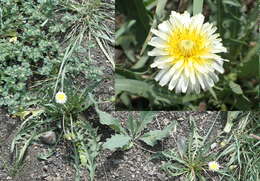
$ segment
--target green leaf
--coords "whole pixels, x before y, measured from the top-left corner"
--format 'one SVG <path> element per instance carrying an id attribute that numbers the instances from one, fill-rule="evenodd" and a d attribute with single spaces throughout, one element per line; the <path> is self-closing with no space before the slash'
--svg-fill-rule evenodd
<path id="1" fill-rule="evenodd" d="M 130 115 L 126 123 L 127 127 L 127 128 L 129 131 L 130 134 L 134 139 L 136 131 L 137 127 L 137 121 L 133 119 L 132 115 Z"/>
<path id="2" fill-rule="evenodd" d="M 169 134 L 176 125 L 176 121 L 173 122 L 168 126 L 162 130 L 157 130 L 151 131 L 147 133 L 146 132 L 143 136 L 142 135 L 139 139 L 146 143 L 147 144 L 151 146 L 154 146 L 157 142 L 157 141 L 161 140 L 167 136 L 169 135 Z"/>
<path id="3" fill-rule="evenodd" d="M 176 141 L 178 151 L 181 158 L 184 159 L 182 158 L 186 155 L 187 147 L 186 142 L 186 138 L 182 136 L 180 136 L 179 138 L 178 136 L 177 143 Z"/>
<path id="4" fill-rule="evenodd" d="M 96 102 L 94 98 L 90 93 L 89 96 L 90 100 L 94 103 L 96 112 L 97 112 L 99 117 L 100 121 L 101 124 L 110 126 L 111 128 L 120 133 L 126 134 L 126 131 L 125 130 L 121 125 L 119 121 L 120 120 L 118 120 L 108 113 L 101 111 L 98 107 L 98 102 Z"/>
<path id="5" fill-rule="evenodd" d="M 229 84 L 230 87 L 234 93 L 239 94 L 243 94 L 243 92 L 239 84 L 237 84 L 232 81 L 230 81 Z"/>
<path id="6" fill-rule="evenodd" d="M 99 116 L 100 122 L 101 124 L 110 126 L 111 128 L 120 133 L 125 133 L 125 131 L 123 127 L 121 125 L 118 119 L 115 118 L 111 115 L 96 108 L 96 110 Z"/>
<path id="7" fill-rule="evenodd" d="M 237 116 L 242 112 L 238 111 L 228 111 L 227 114 L 227 120 L 226 124 L 224 128 L 224 132 L 228 133 L 230 132 L 235 120 L 239 117 Z"/>
<path id="8" fill-rule="evenodd" d="M 103 148 L 110 149 L 110 150 L 114 150 L 118 148 L 123 148 L 123 147 L 128 145 L 131 139 L 128 135 L 116 134 L 117 135 L 113 135 L 111 138 L 107 139 L 107 141 L 103 144 Z"/>
<path id="9" fill-rule="evenodd" d="M 193 0 L 193 15 L 200 14 L 198 13 L 202 13 L 203 4 L 203 0 Z"/>
<path id="10" fill-rule="evenodd" d="M 157 2 L 156 11 L 156 16 L 160 19 L 163 15 L 165 7 L 166 6 L 167 0 L 161 0 Z"/>
<path id="11" fill-rule="evenodd" d="M 137 121 L 136 129 L 136 133 L 135 133 L 136 135 L 141 133 L 141 131 L 143 131 L 147 125 L 147 124 L 151 122 L 155 114 L 155 112 L 149 111 L 144 111 L 140 113 L 140 119 L 141 120 Z"/>
<path id="12" fill-rule="evenodd" d="M 116 79 L 115 82 L 115 87 L 116 95 L 123 91 L 126 91 L 131 93 L 136 94 L 140 96 L 148 98 L 149 97 L 148 92 L 149 92 L 151 88 L 149 84 L 143 81 L 136 80 L 130 79 Z"/>
<path id="13" fill-rule="evenodd" d="M 223 4 L 226 4 L 237 7 L 241 7 L 241 5 L 238 1 L 234 0 L 236 1 L 232 0 L 223 0 Z"/>
<path id="14" fill-rule="evenodd" d="M 143 1 L 137 0 L 133 0 L 129 1 L 125 0 L 119 0 L 121 1 L 116 1 L 116 10 L 122 13 L 126 16 L 127 20 L 136 20 L 136 22 L 133 28 L 135 33 L 135 37 L 136 37 L 139 44 L 140 45 L 142 45 L 149 31 L 150 26 L 149 23 L 149 19 L 148 12 L 147 12 L 143 3 Z"/>

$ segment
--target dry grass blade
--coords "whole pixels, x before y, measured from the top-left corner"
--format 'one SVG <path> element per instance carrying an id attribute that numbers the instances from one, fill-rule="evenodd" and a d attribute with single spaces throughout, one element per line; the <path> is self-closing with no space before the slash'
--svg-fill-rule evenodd
<path id="1" fill-rule="evenodd" d="M 111 55 L 111 54 L 108 53 L 108 52 L 104 47 L 102 43 L 98 37 L 95 37 L 96 40 L 100 48 L 108 60 L 109 60 L 113 67 L 114 70 L 115 68 L 115 64 L 113 59 Z"/>

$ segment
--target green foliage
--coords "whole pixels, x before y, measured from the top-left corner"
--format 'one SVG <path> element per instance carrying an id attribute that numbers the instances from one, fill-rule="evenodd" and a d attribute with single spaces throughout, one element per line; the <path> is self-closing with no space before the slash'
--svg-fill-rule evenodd
<path id="1" fill-rule="evenodd" d="M 232 112 L 228 114 L 235 114 L 235 118 L 230 115 L 226 123 L 231 122 L 233 125 L 232 130 L 228 131 L 230 132 L 223 131 L 229 135 L 222 134 L 221 137 L 222 140 L 226 139 L 226 143 L 220 152 L 218 158 L 222 158 L 227 160 L 227 167 L 229 167 L 230 174 L 231 174 L 239 180 L 246 180 L 250 181 L 259 180 L 260 176 L 260 171 L 259 173 L 260 165 L 260 161 L 259 156 L 260 152 L 259 143 L 260 145 L 260 140 L 255 138 L 259 135 L 260 128 L 259 119 L 259 112 L 242 112 L 232 113 Z"/>
<path id="2" fill-rule="evenodd" d="M 258 9 L 256 1 L 248 4 L 244 1 L 230 0 L 228 1 L 214 0 L 201 1 L 202 0 L 194 1 L 194 7 L 191 1 L 147 1 L 143 0 L 138 2 L 141 7 L 146 6 L 141 10 L 133 6 L 128 6 L 128 12 L 120 5 L 123 1 L 116 6 L 117 18 L 116 44 L 122 55 L 117 58 L 115 87 L 116 91 L 116 109 L 123 110 L 198 110 L 200 102 L 206 102 L 208 110 L 257 110 L 259 101 L 256 99 L 259 88 L 259 63 L 257 53 L 259 50 L 259 37 L 257 31 L 257 23 Z M 145 29 L 140 23 L 141 19 L 148 16 L 150 28 L 156 28 L 164 20 L 168 19 L 169 10 L 180 11 L 184 6 L 189 13 L 193 10 L 196 15 L 203 6 L 202 12 L 205 16 L 205 20 L 216 25 L 223 41 L 224 45 L 229 51 L 221 56 L 230 61 L 224 67 L 225 71 L 224 75 L 220 75 L 220 81 L 209 91 L 200 93 L 199 95 L 192 95 L 176 94 L 165 87 L 159 86 L 157 82 L 153 81 L 156 72 L 149 67 L 153 60 L 146 55 L 150 48 L 146 43 L 151 39 L 152 33 L 148 32 L 144 33 Z M 138 40 L 141 34 L 143 37 L 142 41 Z M 136 3 L 133 0 L 132 4 Z"/>
<path id="3" fill-rule="evenodd" d="M 50 89 L 48 96 L 43 97 L 38 109 L 31 109 L 19 112 L 15 115 L 24 120 L 16 135 L 11 146 L 11 152 L 15 153 L 15 169 L 18 169 L 21 165 L 27 149 L 32 142 L 40 140 L 38 138 L 45 132 L 51 130 L 55 131 L 59 138 L 63 137 L 73 145 L 74 151 L 75 168 L 78 170 L 77 174 L 80 175 L 80 171 L 82 167 L 86 167 L 89 171 L 90 180 L 94 180 L 96 165 L 95 160 L 99 153 L 101 145 L 100 137 L 97 133 L 97 128 L 93 128 L 88 119 L 86 119 L 82 113 L 88 109 L 93 103 L 90 97 L 90 91 L 94 89 L 98 84 L 93 84 L 81 91 L 66 87 L 64 91 L 68 98 L 65 104 L 59 104 L 55 102 L 52 97 L 53 93 L 53 89 Z M 40 155 L 39 159 L 45 159 L 53 154 L 51 152 L 46 155 Z M 61 140 L 57 140 L 56 144 L 60 141 Z"/>
<path id="4" fill-rule="evenodd" d="M 72 141 L 74 145 L 74 150 L 75 156 L 76 154 L 75 159 L 79 158 L 79 162 L 75 160 L 76 166 L 77 167 L 81 167 L 79 166 L 86 167 L 89 171 L 89 177 L 91 181 L 93 181 L 95 176 L 96 164 L 96 159 L 99 154 L 101 148 L 100 135 L 97 134 L 97 128 L 94 129 L 90 123 L 88 121 L 84 120 L 78 120 L 74 125 L 73 134 L 75 134 L 75 139 L 72 140 Z M 77 163 L 81 163 L 79 164 L 77 166 Z"/>
<path id="5" fill-rule="evenodd" d="M 176 121 L 173 121 L 170 125 L 166 127 L 162 130 L 153 130 L 142 134 L 145 129 L 150 122 L 152 121 L 154 114 L 154 112 L 142 112 L 140 113 L 140 117 L 138 120 L 134 119 L 130 116 L 126 123 L 127 127 L 123 128 L 118 120 L 110 116 L 109 119 L 103 120 L 102 122 L 102 117 L 100 117 L 101 123 L 104 124 L 108 125 L 115 130 L 117 134 L 114 135 L 110 138 L 104 143 L 103 147 L 107 149 L 114 150 L 118 148 L 128 149 L 132 147 L 134 145 L 135 141 L 139 140 L 142 141 L 148 145 L 153 146 L 159 141 L 168 136 L 171 131 L 176 127 Z M 99 114 L 100 116 L 100 112 L 99 110 Z"/>
<path id="6" fill-rule="evenodd" d="M 65 55 L 63 50 L 66 45 L 60 41 L 66 31 L 75 20 L 75 15 L 68 11 L 61 21 L 57 21 L 59 14 L 52 13 L 59 8 L 60 10 L 59 1 L 49 1 L 27 2 L 7 1 L 0 3 L 1 7 L 0 11 L 1 13 L 0 19 L 1 21 L 0 31 L 0 107 L 5 106 L 12 113 L 25 107 L 27 102 L 32 100 L 35 95 L 32 89 L 38 82 L 53 79 L 57 76 L 60 64 L 64 58 Z M 68 57 L 66 68 L 67 76 L 73 78 L 81 76 L 86 79 L 100 79 L 100 70 L 97 68 L 93 68 L 90 58 L 88 58 L 89 60 L 82 56 L 87 51 L 79 44 L 74 50 L 72 56 Z M 93 42 L 89 41 L 88 46 L 93 47 Z M 17 40 L 12 40 L 13 38 L 17 38 Z"/>
<path id="7" fill-rule="evenodd" d="M 170 176 L 174 177 L 179 176 L 183 176 L 185 180 L 195 181 L 196 180 L 206 180 L 205 174 L 208 170 L 208 162 L 216 160 L 216 153 L 209 149 L 212 142 L 212 139 L 210 142 L 208 139 L 214 125 L 215 125 L 216 119 L 213 123 L 206 136 L 203 137 L 198 134 L 198 129 L 196 125 L 195 120 L 190 116 L 190 124 L 191 132 L 189 137 L 186 141 L 186 138 L 182 136 L 178 138 L 177 143 L 177 149 L 172 149 L 158 153 L 153 158 L 162 158 L 167 160 L 167 162 L 161 166 L 161 169 L 167 173 Z M 221 169 L 218 173 L 225 175 L 225 171 Z"/>
<path id="8" fill-rule="evenodd" d="M 114 135 L 103 144 L 103 148 L 110 149 L 110 150 L 114 150 L 118 148 L 122 148 L 127 146 L 131 140 L 131 137 L 127 135 L 120 134 L 116 134 Z"/>
<path id="9" fill-rule="evenodd" d="M 101 81 L 101 68 L 93 65 L 93 55 L 91 51 L 100 47 L 104 54 L 109 58 L 108 44 L 114 44 L 112 30 L 108 27 L 107 23 L 114 19 L 108 15 L 108 11 L 113 10 L 113 5 L 96 0 L 78 1 L 59 0 L 55 1 L 50 0 L 26 1 L 8 0 L 0 2 L 0 98 L 0 107 L 5 107 L 11 113 L 18 117 L 23 121 L 13 140 L 11 147 L 11 151 L 14 155 L 15 160 L 14 173 L 22 165 L 27 149 L 33 142 L 37 142 L 42 135 L 47 131 L 54 131 L 58 136 L 56 142 L 47 152 L 38 156 L 39 159 L 45 160 L 52 155 L 55 148 L 62 138 L 72 145 L 74 153 L 73 155 L 76 172 L 76 180 L 80 179 L 82 168 L 87 168 L 89 172 L 89 179 L 94 180 L 96 165 L 96 159 L 99 153 L 101 146 L 100 137 L 97 133 L 98 128 L 94 128 L 88 119 L 85 118 L 83 113 L 91 107 L 94 101 L 90 94 Z M 63 104 L 59 104 L 55 102 L 54 98 L 57 91 L 61 91 L 65 93 L 67 97 L 67 101 Z"/>

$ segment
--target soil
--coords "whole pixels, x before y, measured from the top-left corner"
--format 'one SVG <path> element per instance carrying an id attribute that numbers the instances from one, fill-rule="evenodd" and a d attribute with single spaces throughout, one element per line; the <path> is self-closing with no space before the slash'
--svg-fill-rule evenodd
<path id="1" fill-rule="evenodd" d="M 162 129 L 166 126 L 173 120 L 177 120 L 178 124 L 177 131 L 172 133 L 165 139 L 153 147 L 149 147 L 139 142 L 132 148 L 130 150 L 122 151 L 115 151 L 103 150 L 98 158 L 97 162 L 96 181 L 169 181 L 180 180 L 175 178 L 168 178 L 160 169 L 160 165 L 164 162 L 160 160 L 149 161 L 154 152 L 170 149 L 176 147 L 176 139 L 181 136 L 186 137 L 189 135 L 189 126 L 188 119 L 190 115 L 195 119 L 201 135 L 205 135 L 214 120 L 217 118 L 217 122 L 213 130 L 212 135 L 217 135 L 222 128 L 224 124 L 225 113 L 209 112 L 158 112 L 153 120 L 151 124 L 149 124 L 147 130 Z M 11 175 L 13 163 L 12 164 L 10 149 L 10 145 L 16 131 L 19 126 L 20 122 L 9 117 L 1 110 L 0 125 L 0 139 L 1 143 L 0 150 L 0 180 L 3 181 L 7 180 L 18 181 L 40 180 L 55 181 L 72 181 L 75 177 L 75 169 L 73 168 L 72 161 L 70 157 L 71 151 L 66 143 L 62 142 L 57 146 L 53 155 L 47 159 L 42 161 L 36 158 L 40 154 L 48 151 L 49 146 L 39 143 L 35 143 L 29 147 L 23 166 L 14 177 Z M 138 117 L 138 112 L 112 112 L 113 116 L 117 117 L 122 123 L 123 126 L 127 118 L 131 113 L 134 117 Z M 105 135 L 106 138 L 111 136 L 112 132 L 109 135 L 105 133 L 109 130 L 103 128 L 100 133 Z M 83 173 L 82 180 L 87 180 L 87 171 Z M 96 117 L 95 112 L 93 116 Z"/>

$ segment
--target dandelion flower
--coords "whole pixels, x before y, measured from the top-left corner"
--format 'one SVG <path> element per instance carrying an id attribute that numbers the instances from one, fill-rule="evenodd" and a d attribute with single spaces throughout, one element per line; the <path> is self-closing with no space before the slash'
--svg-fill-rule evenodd
<path id="1" fill-rule="evenodd" d="M 162 86 L 168 85 L 168 89 L 171 90 L 175 89 L 175 93 L 188 93 L 193 92 L 200 93 L 201 89 L 205 91 L 214 86 L 215 83 L 219 81 L 218 73 L 224 73 L 223 64 L 224 59 L 216 53 L 227 52 L 220 39 L 218 34 L 214 32 L 218 29 L 209 23 L 204 23 L 204 16 L 200 14 L 190 17 L 189 13 L 185 11 L 182 15 L 172 10 L 170 19 L 159 24 L 158 29 L 152 29 L 151 32 L 157 36 L 151 38 L 148 44 L 155 47 L 152 51 L 148 52 L 148 55 L 157 57 L 151 65 L 152 69 L 156 67 L 160 70 L 155 79 Z"/>
<path id="2" fill-rule="evenodd" d="M 13 43 L 11 42 L 15 43 L 17 41 L 17 37 L 13 37 L 9 39 L 9 42 Z"/>
<path id="3" fill-rule="evenodd" d="M 217 163 L 219 162 L 213 161 L 212 161 L 208 163 L 209 170 L 214 171 L 218 171 L 220 167 L 221 166 Z"/>
<path id="4" fill-rule="evenodd" d="M 64 104 L 67 100 L 67 97 L 65 93 L 61 92 L 57 92 L 55 96 L 55 98 L 56 102 L 60 104 Z"/>

